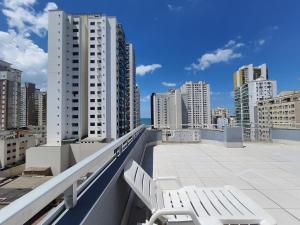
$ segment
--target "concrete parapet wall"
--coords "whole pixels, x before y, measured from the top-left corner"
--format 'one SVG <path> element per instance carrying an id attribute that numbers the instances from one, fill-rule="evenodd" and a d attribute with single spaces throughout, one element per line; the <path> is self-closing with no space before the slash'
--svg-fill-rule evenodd
<path id="1" fill-rule="evenodd" d="M 271 128 L 270 131 L 271 140 L 274 141 L 287 141 L 300 142 L 300 129 L 282 128 Z"/>

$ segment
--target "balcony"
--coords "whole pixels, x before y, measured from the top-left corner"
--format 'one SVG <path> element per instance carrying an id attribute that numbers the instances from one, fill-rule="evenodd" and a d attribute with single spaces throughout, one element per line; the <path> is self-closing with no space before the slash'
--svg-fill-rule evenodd
<path id="1" fill-rule="evenodd" d="M 215 139 L 209 140 L 209 131 L 199 143 L 174 143 L 162 142 L 161 131 L 147 129 L 141 126 L 117 140 L 107 145 L 101 149 L 9 205 L 0 211 L 0 224 L 20 224 L 26 222 L 40 224 L 74 224 L 135 225 L 139 222 L 143 222 L 149 217 L 149 213 L 144 206 L 135 196 L 123 178 L 123 169 L 127 162 L 132 159 L 142 164 L 148 173 L 155 178 L 163 176 L 177 176 L 183 185 L 195 185 L 201 187 L 220 187 L 226 185 L 232 185 L 240 189 L 274 217 L 280 225 L 300 225 L 300 159 L 299 142 L 271 143 L 244 143 L 244 147 L 228 148 L 219 140 Z M 163 182 L 160 187 L 167 189 L 177 187 L 173 182 Z M 62 201 L 56 206 L 52 205 L 55 199 Z"/>

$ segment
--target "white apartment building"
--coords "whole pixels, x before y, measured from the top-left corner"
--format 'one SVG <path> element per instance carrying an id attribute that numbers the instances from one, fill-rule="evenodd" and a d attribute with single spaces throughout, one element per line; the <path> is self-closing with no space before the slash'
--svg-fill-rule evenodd
<path id="1" fill-rule="evenodd" d="M 40 89 L 36 89 L 35 94 L 35 101 L 36 107 L 37 125 L 40 126 L 46 126 L 47 122 L 47 92 L 43 91 L 38 90 Z"/>
<path id="2" fill-rule="evenodd" d="M 202 81 L 196 82 L 196 83 L 189 81 L 184 84 L 181 88 L 181 93 L 187 95 L 187 103 L 188 123 L 188 127 L 195 128 L 209 127 L 211 123 L 211 113 L 210 90 L 210 85 Z"/>
<path id="3" fill-rule="evenodd" d="M 53 145 L 60 146 L 63 140 L 70 139 L 81 139 L 86 138 L 92 140 L 115 139 L 123 135 L 130 130 L 130 125 L 129 121 L 132 104 L 131 93 L 133 88 L 129 89 L 129 76 L 134 83 L 135 71 L 132 71 L 134 63 L 133 49 L 132 45 L 126 43 L 125 34 L 122 27 L 115 17 L 108 16 L 100 14 L 76 15 L 71 15 L 59 10 L 49 11 L 48 54 L 48 99 L 47 104 L 48 108 L 47 125 L 47 145 Z M 126 46 L 129 46 L 129 51 L 126 50 Z M 131 59 L 130 63 L 127 61 Z"/>
<path id="4" fill-rule="evenodd" d="M 169 97 L 170 93 L 153 93 L 151 99 L 152 104 L 152 108 L 153 124 L 154 128 L 163 129 L 165 129 L 170 128 L 169 119 Z"/>
<path id="5" fill-rule="evenodd" d="M 210 89 L 209 85 L 204 82 L 200 81 L 196 83 L 190 82 L 186 82 L 180 89 L 172 90 L 166 93 L 156 93 L 152 95 L 151 102 L 151 111 L 152 121 L 154 128 L 163 129 L 170 129 L 193 128 L 197 128 L 208 127 L 211 123 L 210 100 Z"/>
<path id="6" fill-rule="evenodd" d="M 134 128 L 138 127 L 140 124 L 140 90 L 138 86 L 136 84 L 134 95 Z"/>
<path id="7" fill-rule="evenodd" d="M 266 64 L 264 64 L 258 67 L 253 67 L 253 65 L 250 65 L 242 67 L 236 72 L 234 73 L 235 103 L 237 124 L 243 127 L 244 138 L 247 139 L 254 140 L 258 139 L 258 128 L 257 103 L 262 100 L 269 99 L 277 95 L 277 82 L 273 80 L 268 80 L 268 70 Z"/>
<path id="8" fill-rule="evenodd" d="M 17 128 L 19 127 L 20 114 L 21 92 L 21 75 L 22 71 L 12 68 L 10 63 L 0 60 L 0 130 L 3 130 Z"/>

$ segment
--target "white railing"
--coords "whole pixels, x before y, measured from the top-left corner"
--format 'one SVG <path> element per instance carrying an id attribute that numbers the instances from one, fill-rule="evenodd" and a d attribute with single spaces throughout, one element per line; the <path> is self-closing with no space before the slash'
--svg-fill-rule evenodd
<path id="1" fill-rule="evenodd" d="M 51 179 L 15 201 L 9 205 L 0 210 L 0 224 L 10 225 L 21 224 L 25 223 L 37 214 L 41 210 L 61 194 L 64 193 L 64 200 L 66 208 L 71 208 L 76 205 L 78 192 L 77 185 L 77 181 L 97 166 L 99 171 L 102 167 L 103 168 L 123 151 L 132 141 L 136 139 L 139 134 L 144 130 L 145 126 L 141 125 L 122 137 L 105 146 L 95 153 L 84 159 L 60 174 Z"/>

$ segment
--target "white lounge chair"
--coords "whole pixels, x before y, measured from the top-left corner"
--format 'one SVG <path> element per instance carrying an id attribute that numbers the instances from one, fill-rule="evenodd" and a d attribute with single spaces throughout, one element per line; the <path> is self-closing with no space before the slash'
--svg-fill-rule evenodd
<path id="1" fill-rule="evenodd" d="M 177 190 L 161 190 L 156 182 L 134 161 L 130 161 L 126 166 L 124 173 L 124 178 L 136 194 L 147 207 L 151 210 L 152 214 L 151 219 L 145 224 L 153 225 L 157 220 L 168 224 L 184 224 L 207 225 L 239 224 L 260 225 L 276 225 L 276 221 L 258 205 L 236 188 L 231 186 L 226 186 L 222 188 L 199 188 L 195 186 L 189 186 L 181 188 Z"/>

